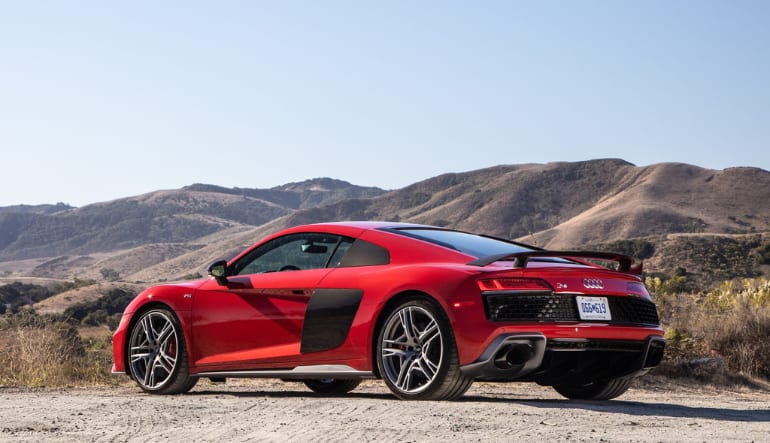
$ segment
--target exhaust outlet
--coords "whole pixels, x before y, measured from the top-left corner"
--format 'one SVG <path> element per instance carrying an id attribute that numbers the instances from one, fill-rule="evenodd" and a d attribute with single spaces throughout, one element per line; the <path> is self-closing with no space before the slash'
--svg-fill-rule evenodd
<path id="1" fill-rule="evenodd" d="M 527 343 L 518 343 L 514 344 L 509 344 L 498 351 L 494 359 L 494 364 L 497 368 L 505 370 L 523 365 L 531 359 L 534 353 L 533 347 Z"/>

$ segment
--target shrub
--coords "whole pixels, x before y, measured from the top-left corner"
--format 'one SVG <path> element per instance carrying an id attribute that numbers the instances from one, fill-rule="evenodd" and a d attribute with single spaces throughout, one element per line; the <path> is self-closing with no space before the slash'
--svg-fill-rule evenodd
<path id="1" fill-rule="evenodd" d="M 740 281 L 727 281 L 711 292 L 698 295 L 655 293 L 662 322 L 666 328 L 667 348 L 667 358 L 674 361 L 686 361 L 706 357 L 721 357 L 729 369 L 747 375 L 770 378 L 770 293 L 770 279 L 745 279 Z M 656 288 L 654 280 L 650 288 Z"/>
<path id="2" fill-rule="evenodd" d="M 15 316 L 4 316 L 0 321 L 0 343 L 0 384 L 4 385 L 33 387 L 74 385 L 116 382 L 110 374 L 111 360 L 111 349 L 109 337 L 105 337 L 83 341 L 74 325 L 70 323 L 50 317 L 41 317 L 30 311 L 23 311 Z"/>
<path id="3" fill-rule="evenodd" d="M 682 293 L 688 291 L 687 279 L 686 275 L 676 275 L 667 279 L 665 276 L 649 276 L 645 278 L 645 285 L 648 289 L 651 292 L 664 295 L 670 295 Z"/>
<path id="4" fill-rule="evenodd" d="M 104 268 L 99 271 L 104 279 L 111 282 L 119 280 L 120 278 L 119 272 L 111 268 Z"/>
<path id="5" fill-rule="evenodd" d="M 770 378 L 770 315 L 770 310 L 757 308 L 746 303 L 735 308 L 728 314 L 721 317 L 707 338 L 713 350 L 724 358 L 730 368 L 741 373 Z"/>
<path id="6" fill-rule="evenodd" d="M 127 290 L 116 288 L 94 301 L 75 304 L 67 308 L 64 312 L 64 317 L 73 319 L 84 325 L 96 326 L 103 325 L 107 325 L 111 329 L 115 329 L 120 319 L 121 314 L 130 301 L 134 298 L 136 294 Z"/>

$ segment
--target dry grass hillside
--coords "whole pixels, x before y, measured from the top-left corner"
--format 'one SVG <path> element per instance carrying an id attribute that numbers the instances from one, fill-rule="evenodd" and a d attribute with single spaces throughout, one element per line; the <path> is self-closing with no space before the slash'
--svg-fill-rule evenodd
<path id="1" fill-rule="evenodd" d="M 648 167 L 629 170 L 619 177 L 617 192 L 608 193 L 589 209 L 563 222 L 534 234 L 540 244 L 549 248 L 567 248 L 594 242 L 675 233 L 718 233 L 731 234 L 770 231 L 770 205 L 763 203 L 770 201 L 770 174 L 766 171 L 748 168 L 734 168 L 721 171 L 715 171 L 682 164 L 661 164 Z"/>
<path id="2" fill-rule="evenodd" d="M 381 189 L 355 186 L 343 181 L 328 179 L 314 179 L 267 190 L 234 188 L 230 189 L 207 185 L 195 185 L 177 190 L 164 190 L 76 208 L 54 206 L 30 207 L 21 206 L 0 208 L 0 261 L 17 261 L 42 257 L 79 256 L 124 250 L 155 243 L 181 243 L 192 242 L 198 238 L 239 226 L 259 226 L 293 212 L 305 206 L 324 205 L 351 198 L 370 197 L 384 193 Z"/>
<path id="3" fill-rule="evenodd" d="M 197 184 L 180 190 L 161 191 L 75 209 L 14 212 L 10 207 L 0 211 L 0 279 L 39 277 L 58 279 L 84 278 L 105 281 L 104 270 L 114 271 L 111 278 L 133 282 L 170 281 L 204 273 L 208 264 L 218 259 L 231 257 L 266 234 L 296 224 L 344 220 L 391 220 L 432 224 L 517 239 L 552 249 L 605 246 L 630 239 L 645 239 L 653 251 L 646 261 L 647 270 L 669 272 L 681 265 L 694 273 L 719 262 L 720 248 L 748 256 L 770 242 L 768 235 L 720 244 L 715 238 L 749 238 L 770 230 L 770 172 L 753 168 L 711 170 L 684 164 L 660 164 L 640 168 L 622 160 L 612 159 L 570 163 L 503 165 L 469 172 L 444 174 L 386 193 L 375 188 L 362 188 L 332 179 L 316 179 L 266 190 L 232 189 Z M 766 267 L 756 265 L 747 271 L 726 266 L 712 277 L 766 274 Z M 15 241 L 8 243 L 9 227 L 13 227 Z M 34 246 L 24 250 L 25 241 Z M 24 218 L 30 225 L 18 224 Z"/>
<path id="4" fill-rule="evenodd" d="M 770 230 L 770 205 L 762 203 L 770 200 L 770 173 L 760 169 L 738 168 L 716 171 L 683 164 L 662 164 L 639 168 L 621 160 L 596 160 L 587 162 L 502 166 L 464 173 L 442 175 L 369 200 L 345 201 L 332 205 L 294 213 L 289 216 L 287 225 L 344 219 L 383 219 L 416 222 L 486 233 L 509 238 L 516 238 L 548 248 L 565 248 L 600 242 L 673 233 L 750 233 Z"/>

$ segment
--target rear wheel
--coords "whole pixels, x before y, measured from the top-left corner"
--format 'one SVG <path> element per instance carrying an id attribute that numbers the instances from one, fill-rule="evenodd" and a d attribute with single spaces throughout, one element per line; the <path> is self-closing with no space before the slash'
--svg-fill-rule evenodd
<path id="1" fill-rule="evenodd" d="M 406 300 L 389 312 L 378 335 L 376 354 L 379 371 L 390 390 L 400 399 L 431 400 L 448 400 L 460 398 L 470 387 L 474 380 L 466 376 L 460 371 L 458 354 L 453 332 L 446 316 L 442 309 L 433 302 L 423 298 L 416 297 Z"/>
<path id="2" fill-rule="evenodd" d="M 132 329 L 128 343 L 129 369 L 131 376 L 143 391 L 158 394 L 176 394 L 188 391 L 197 383 L 198 378 L 189 376 L 186 348 L 182 329 L 174 314 L 166 309 L 158 308 L 142 313 Z"/>
<path id="3" fill-rule="evenodd" d="M 361 383 L 361 379 L 313 379 L 309 380 L 304 380 L 305 385 L 314 392 L 330 395 L 341 394 L 345 394 L 352 391 Z"/>
<path id="4" fill-rule="evenodd" d="M 597 400 L 609 400 L 617 397 L 628 391 L 634 379 L 628 379 L 614 379 L 592 382 L 584 384 L 562 384 L 554 385 L 553 388 L 560 394 L 570 399 Z"/>

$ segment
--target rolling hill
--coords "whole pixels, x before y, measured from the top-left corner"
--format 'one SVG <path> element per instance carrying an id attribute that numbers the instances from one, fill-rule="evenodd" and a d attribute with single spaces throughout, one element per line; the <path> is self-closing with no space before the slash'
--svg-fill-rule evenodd
<path id="1" fill-rule="evenodd" d="M 0 208 L 0 275 L 5 281 L 25 277 L 104 279 L 103 269 L 113 270 L 121 281 L 136 282 L 171 280 L 197 273 L 204 274 L 207 263 L 232 256 L 265 234 L 290 225 L 338 220 L 387 220 L 416 222 L 486 233 L 554 249 L 600 247 L 633 254 L 642 243 L 648 271 L 670 273 L 679 267 L 711 279 L 767 274 L 769 263 L 754 259 L 770 242 L 770 172 L 755 168 L 706 169 L 686 164 L 658 164 L 640 168 L 618 158 L 567 163 L 502 165 L 469 172 L 443 174 L 394 191 L 359 187 L 343 181 L 323 178 L 265 189 L 226 188 L 198 183 L 178 190 L 167 190 L 76 208 L 61 206 Z M 734 266 L 744 256 L 746 264 Z"/>

